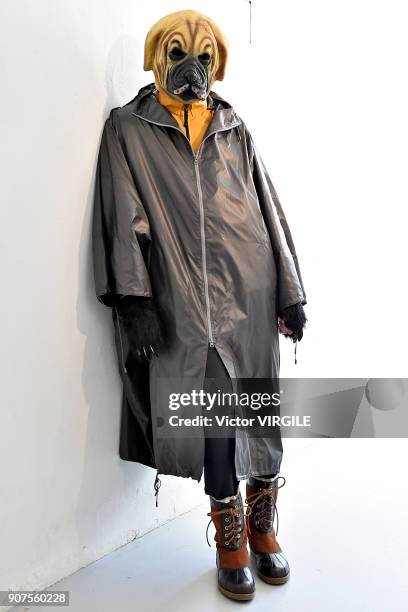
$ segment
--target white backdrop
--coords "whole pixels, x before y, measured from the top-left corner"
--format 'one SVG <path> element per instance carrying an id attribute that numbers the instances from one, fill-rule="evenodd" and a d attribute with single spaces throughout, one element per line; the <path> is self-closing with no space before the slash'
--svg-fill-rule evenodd
<path id="1" fill-rule="evenodd" d="M 0 523 L 1 536 L 0 589 L 44 587 L 204 499 L 200 484 L 164 477 L 158 511 L 154 507 L 152 470 L 119 460 L 117 453 L 120 409 L 120 391 L 109 311 L 95 301 L 91 270 L 90 224 L 95 166 L 102 125 L 109 110 L 130 100 L 153 76 L 142 72 L 144 34 L 158 17 L 186 6 L 186 1 L 80 0 L 3 0 L 0 6 L 1 86 L 0 107 L 2 314 L 2 380 L 0 470 L 1 482 Z M 401 329 L 407 300 L 405 239 L 407 196 L 408 97 L 405 61 L 408 53 L 403 2 L 357 0 L 253 1 L 253 44 L 248 43 L 248 2 L 207 0 L 189 5 L 212 16 L 226 32 L 232 46 L 226 81 L 213 88 L 235 105 L 253 133 L 280 196 L 295 238 L 308 296 L 309 329 L 299 348 L 299 364 L 294 366 L 291 342 L 283 341 L 282 371 L 283 376 L 404 376 L 406 329 Z"/>

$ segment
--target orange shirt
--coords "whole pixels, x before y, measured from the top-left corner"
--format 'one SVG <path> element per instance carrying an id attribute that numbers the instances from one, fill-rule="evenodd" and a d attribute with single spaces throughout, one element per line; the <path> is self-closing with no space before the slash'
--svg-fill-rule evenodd
<path id="1" fill-rule="evenodd" d="M 197 151 L 204 137 L 212 118 L 213 112 L 207 108 L 207 100 L 198 100 L 188 105 L 188 124 L 191 144 L 194 151 Z M 182 130 L 185 135 L 186 131 L 184 125 L 185 103 L 174 99 L 168 95 L 166 91 L 156 85 L 158 91 L 156 95 L 158 100 L 172 115 Z"/>

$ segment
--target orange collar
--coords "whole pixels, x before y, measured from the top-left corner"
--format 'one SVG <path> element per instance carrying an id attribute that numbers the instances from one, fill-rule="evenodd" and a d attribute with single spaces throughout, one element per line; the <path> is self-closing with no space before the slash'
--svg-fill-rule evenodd
<path id="1" fill-rule="evenodd" d="M 171 114 L 183 115 L 184 111 L 185 104 L 181 101 L 177 100 L 173 98 L 161 87 L 156 85 L 157 92 L 156 97 L 160 104 L 166 107 Z M 205 110 L 207 110 L 207 100 L 198 100 L 188 104 L 192 118 L 197 114 L 201 114 Z"/>

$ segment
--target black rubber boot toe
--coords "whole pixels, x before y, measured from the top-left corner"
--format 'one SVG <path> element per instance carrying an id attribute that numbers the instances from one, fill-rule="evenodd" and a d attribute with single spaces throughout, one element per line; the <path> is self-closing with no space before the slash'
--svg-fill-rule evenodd
<path id="1" fill-rule="evenodd" d="M 283 584 L 288 581 L 290 574 L 289 564 L 285 556 L 282 552 L 272 553 L 256 553 L 251 550 L 251 555 L 253 566 L 255 567 L 259 577 L 269 584 Z"/>
<path id="2" fill-rule="evenodd" d="M 243 601 L 252 599 L 255 594 L 255 582 L 251 571 L 249 567 L 244 567 L 235 569 L 229 568 L 223 568 L 219 567 L 219 559 L 217 556 L 218 576 L 218 586 L 221 592 L 229 598 Z"/>

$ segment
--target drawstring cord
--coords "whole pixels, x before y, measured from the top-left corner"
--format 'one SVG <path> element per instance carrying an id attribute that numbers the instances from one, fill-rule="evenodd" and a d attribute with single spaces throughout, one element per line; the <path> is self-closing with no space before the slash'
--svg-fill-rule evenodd
<path id="1" fill-rule="evenodd" d="M 161 486 L 161 481 L 159 478 L 159 471 L 157 471 L 156 477 L 154 482 L 154 486 L 156 502 L 156 509 L 158 506 L 158 500 L 159 490 Z"/>
<path id="2" fill-rule="evenodd" d="M 184 106 L 184 125 L 186 132 L 186 136 L 189 141 L 190 139 L 189 127 L 188 120 L 188 110 L 189 106 L 190 105 L 186 104 Z"/>
<path id="3" fill-rule="evenodd" d="M 123 344 L 122 339 L 121 328 L 120 319 L 116 305 L 115 308 L 118 324 L 118 330 L 119 338 L 121 353 L 123 372 L 127 374 L 127 369 L 125 365 L 124 356 Z"/>
<path id="4" fill-rule="evenodd" d="M 251 0 L 247 0 L 249 1 L 249 43 L 252 43 L 252 2 Z"/>
<path id="5" fill-rule="evenodd" d="M 298 342 L 297 338 L 295 342 L 294 355 L 294 362 L 296 366 L 297 363 L 297 346 Z"/>

